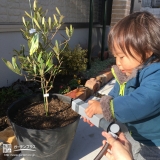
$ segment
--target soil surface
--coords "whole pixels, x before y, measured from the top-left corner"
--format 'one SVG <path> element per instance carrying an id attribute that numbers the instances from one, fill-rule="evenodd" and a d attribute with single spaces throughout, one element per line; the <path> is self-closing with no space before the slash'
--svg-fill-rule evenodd
<path id="1" fill-rule="evenodd" d="M 61 101 L 55 94 L 54 97 L 50 100 L 49 105 L 49 111 L 47 117 L 46 115 L 43 102 L 39 103 L 35 103 L 30 105 L 30 106 L 27 105 L 22 108 L 19 109 L 16 115 L 14 115 L 13 120 L 14 123 L 18 125 L 26 128 L 35 129 L 42 129 L 40 130 L 47 129 L 51 129 L 59 127 L 63 127 L 75 121 L 79 116 L 78 114 L 71 109 L 71 104 L 66 102 Z"/>
<path id="2" fill-rule="evenodd" d="M 39 85 L 34 83 L 35 82 L 31 82 L 21 81 L 19 80 L 15 82 L 10 86 L 8 87 L 4 87 L 0 88 L 0 93 L 4 92 L 5 93 L 1 96 L 4 96 L 1 101 L 4 100 L 6 101 L 4 103 L 0 102 L 0 131 L 4 130 L 6 128 L 11 125 L 10 124 L 9 121 L 7 117 L 7 112 L 8 108 L 11 104 L 17 100 L 26 96 L 31 95 L 35 93 L 41 93 L 41 90 Z M 39 122 L 35 122 L 34 126 L 37 123 L 42 123 L 41 126 L 49 127 L 51 125 L 48 121 L 49 117 L 51 117 L 52 124 L 53 126 L 51 127 L 57 127 L 58 125 L 63 126 L 65 126 L 67 122 L 62 121 L 63 118 L 67 119 L 66 120 L 71 122 L 73 117 L 73 119 L 77 116 L 74 111 L 71 110 L 71 106 L 62 105 L 62 109 L 60 106 L 61 102 L 60 103 L 52 101 L 49 105 L 50 110 L 49 111 L 49 115 L 52 115 L 50 116 L 45 116 L 43 104 L 37 104 L 35 107 L 31 106 L 30 105 L 30 110 L 25 110 L 21 113 L 19 113 L 21 116 L 23 121 L 26 121 L 26 118 L 24 118 L 25 114 L 31 114 L 32 111 L 33 117 L 30 116 L 29 118 L 32 119 L 36 118 L 39 119 Z M 57 76 L 54 83 L 54 87 L 51 91 L 50 93 L 58 93 L 61 85 L 67 84 L 72 78 L 73 80 L 73 76 Z M 11 93 L 7 91 L 6 90 L 10 87 L 15 90 L 16 90 L 16 93 L 13 92 Z M 44 117 L 38 117 L 38 114 L 42 115 L 40 116 L 44 115 Z M 52 123 L 55 121 L 57 123 Z M 64 110 L 64 113 L 61 111 Z M 60 116 L 64 115 L 63 116 L 63 117 Z M 6 98 L 9 97 L 8 99 Z M 54 108 L 53 106 L 54 104 Z M 23 117 L 22 115 L 23 113 Z"/>

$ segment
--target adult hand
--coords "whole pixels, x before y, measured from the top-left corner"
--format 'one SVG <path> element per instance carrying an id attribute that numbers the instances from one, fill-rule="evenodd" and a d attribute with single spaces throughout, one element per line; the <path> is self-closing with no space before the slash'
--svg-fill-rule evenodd
<path id="1" fill-rule="evenodd" d="M 112 135 L 106 132 L 102 132 L 102 135 L 106 138 L 108 143 L 109 143 L 111 152 L 107 151 L 105 154 L 108 159 L 111 160 L 133 160 L 132 152 L 131 150 L 131 146 L 130 142 L 126 139 L 123 133 L 120 133 L 118 139 L 113 138 Z M 103 141 L 103 146 L 106 142 L 107 141 Z"/>

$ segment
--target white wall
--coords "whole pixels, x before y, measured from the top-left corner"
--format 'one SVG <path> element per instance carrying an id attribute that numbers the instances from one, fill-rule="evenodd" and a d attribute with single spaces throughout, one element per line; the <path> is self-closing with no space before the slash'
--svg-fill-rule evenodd
<path id="1" fill-rule="evenodd" d="M 4 63 L 1 58 L 4 58 L 10 61 L 13 54 L 13 49 L 17 49 L 17 51 L 20 47 L 20 44 L 25 44 L 25 40 L 22 37 L 21 33 L 17 32 L 10 32 L 8 33 L 0 33 L 0 87 L 4 86 L 11 85 L 11 83 L 17 80 L 20 76 L 18 76 L 10 70 L 7 67 Z"/>

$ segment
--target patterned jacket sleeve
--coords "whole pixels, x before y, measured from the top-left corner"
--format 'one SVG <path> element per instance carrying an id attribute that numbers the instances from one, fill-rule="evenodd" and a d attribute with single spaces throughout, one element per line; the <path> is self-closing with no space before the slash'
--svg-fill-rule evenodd
<path id="1" fill-rule="evenodd" d="M 100 101 L 101 106 L 103 113 L 105 119 L 110 122 L 114 120 L 111 110 L 110 101 L 111 103 L 112 97 L 110 96 L 103 96 Z"/>

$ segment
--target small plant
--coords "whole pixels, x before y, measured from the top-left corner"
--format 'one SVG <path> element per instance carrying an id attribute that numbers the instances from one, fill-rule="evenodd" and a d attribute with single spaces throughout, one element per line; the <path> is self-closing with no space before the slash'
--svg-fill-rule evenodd
<path id="1" fill-rule="evenodd" d="M 99 59 L 97 59 L 91 62 L 91 67 L 90 69 L 85 71 L 81 73 L 84 78 L 89 79 L 95 77 L 102 71 L 106 69 L 110 66 L 114 64 L 115 64 L 115 59 L 114 57 L 112 58 L 107 59 L 103 61 L 102 61 Z"/>
<path id="2" fill-rule="evenodd" d="M 64 60 L 62 66 L 62 70 L 61 74 L 68 75 L 72 75 L 77 74 L 81 72 L 86 70 L 87 66 L 87 50 L 82 48 L 79 44 L 73 49 L 70 48 L 69 44 L 67 44 L 66 48 L 63 50 L 61 56 L 63 56 Z"/>
<path id="3" fill-rule="evenodd" d="M 63 35 L 64 39 L 63 43 L 53 39 L 57 34 L 63 22 L 62 21 L 64 17 L 56 7 L 57 14 L 53 14 L 53 17 L 47 17 L 45 13 L 42 8 L 37 6 L 37 1 L 35 0 L 33 4 L 33 9 L 31 6 L 30 0 L 29 1 L 31 10 L 31 14 L 25 11 L 25 16 L 27 17 L 22 17 L 24 28 L 21 30 L 24 38 L 28 41 L 28 45 L 27 49 L 22 45 L 20 51 L 14 50 L 15 54 L 12 58 L 12 62 L 2 59 L 9 69 L 18 74 L 25 77 L 28 82 L 30 80 L 40 82 L 44 98 L 44 108 L 47 116 L 48 114 L 48 100 L 49 92 L 53 86 L 56 75 L 61 72 L 61 68 L 64 58 L 62 54 L 65 48 L 73 33 L 73 29 L 71 25 L 70 28 L 66 28 L 66 36 Z"/>
<path id="4" fill-rule="evenodd" d="M 81 81 L 78 77 L 77 79 L 77 77 L 75 74 L 73 79 L 69 81 L 67 85 L 61 85 L 60 88 L 59 93 L 61 94 L 65 94 L 78 87 L 79 85 L 80 87 Z"/>
<path id="5" fill-rule="evenodd" d="M 73 89 L 77 87 L 81 84 L 81 80 L 79 79 L 74 78 L 74 80 L 73 78 L 70 82 L 69 80 L 68 86 L 69 85 L 71 89 Z"/>
<path id="6" fill-rule="evenodd" d="M 61 87 L 60 85 L 59 93 L 61 94 L 65 94 L 71 91 L 71 88 L 69 86 L 63 85 Z"/>

